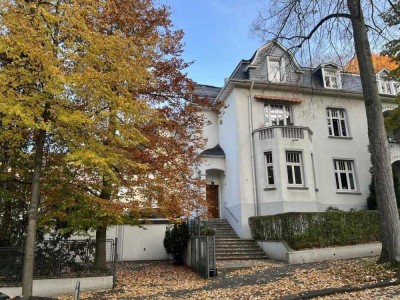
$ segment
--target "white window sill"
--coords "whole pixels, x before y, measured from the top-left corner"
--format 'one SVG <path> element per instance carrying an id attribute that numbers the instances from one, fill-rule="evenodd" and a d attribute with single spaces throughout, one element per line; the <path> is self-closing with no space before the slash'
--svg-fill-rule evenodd
<path id="1" fill-rule="evenodd" d="M 352 140 L 353 138 L 354 137 L 346 136 L 327 136 L 330 138 L 337 139 L 341 139 Z"/>
<path id="2" fill-rule="evenodd" d="M 310 189 L 308 187 L 300 186 L 288 186 L 287 189 L 296 190 L 306 190 Z"/>
<path id="3" fill-rule="evenodd" d="M 265 186 L 264 191 L 272 190 L 276 190 L 276 187 L 275 186 L 269 186 L 271 187 L 266 187 Z"/>
<path id="4" fill-rule="evenodd" d="M 358 191 L 336 191 L 337 194 L 345 194 L 358 195 L 362 195 L 362 193 Z"/>
<path id="5" fill-rule="evenodd" d="M 334 87 L 324 86 L 324 88 L 331 90 L 340 90 L 343 88 L 339 87 Z"/>

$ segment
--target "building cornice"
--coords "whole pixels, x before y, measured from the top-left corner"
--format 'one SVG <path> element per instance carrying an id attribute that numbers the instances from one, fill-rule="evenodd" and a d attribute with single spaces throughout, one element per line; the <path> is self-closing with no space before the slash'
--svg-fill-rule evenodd
<path id="1" fill-rule="evenodd" d="M 358 99 L 363 100 L 363 96 L 362 92 L 351 91 L 347 90 L 339 89 L 324 89 L 309 87 L 298 85 L 286 83 L 272 83 L 264 81 L 234 79 L 230 78 L 222 88 L 220 92 L 217 97 L 217 100 L 224 101 L 231 91 L 235 88 L 245 88 L 250 89 L 252 83 L 254 83 L 254 89 L 265 89 L 277 91 L 282 91 L 293 92 L 316 95 L 346 98 Z M 381 101 L 390 102 L 395 102 L 396 96 L 392 95 L 384 95 L 380 94 Z"/>

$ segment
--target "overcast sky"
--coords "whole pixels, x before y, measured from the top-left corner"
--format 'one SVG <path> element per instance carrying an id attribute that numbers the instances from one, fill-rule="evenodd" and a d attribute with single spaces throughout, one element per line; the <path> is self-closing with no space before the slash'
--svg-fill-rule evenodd
<path id="1" fill-rule="evenodd" d="M 184 29 L 185 35 L 184 39 L 185 45 L 184 59 L 188 61 L 194 61 L 193 65 L 187 70 L 189 77 L 198 83 L 218 86 L 222 86 L 226 77 L 229 77 L 241 59 L 249 59 L 257 49 L 261 46 L 261 42 L 256 38 L 250 36 L 250 26 L 257 14 L 257 10 L 261 4 L 260 0 L 161 0 L 161 2 L 171 6 L 172 14 L 171 18 L 176 28 Z"/>

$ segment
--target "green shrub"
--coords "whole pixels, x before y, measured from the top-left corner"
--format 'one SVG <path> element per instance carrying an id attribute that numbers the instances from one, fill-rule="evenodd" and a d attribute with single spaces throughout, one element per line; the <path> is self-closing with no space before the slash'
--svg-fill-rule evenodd
<path id="1" fill-rule="evenodd" d="M 359 244 L 379 241 L 380 237 L 380 232 L 378 220 L 378 215 L 376 211 L 351 211 L 347 212 L 341 211 L 332 210 L 324 212 L 297 213 L 286 213 L 269 216 L 253 217 L 249 218 L 249 222 L 253 238 L 256 240 L 281 240 L 285 241 L 295 250 Z"/>
<path id="2" fill-rule="evenodd" d="M 173 259 L 176 264 L 183 264 L 184 260 L 184 257 L 187 246 L 190 239 L 190 233 L 188 225 L 185 223 L 181 223 L 179 224 L 174 224 L 173 226 L 166 229 L 165 235 L 163 243 L 167 253 L 168 254 L 172 255 Z"/>
<path id="3" fill-rule="evenodd" d="M 201 228 L 200 231 L 200 236 L 214 236 L 215 234 L 215 230 L 212 228 L 206 226 L 206 227 Z"/>
<path id="4" fill-rule="evenodd" d="M 373 174 L 371 169 L 370 171 L 372 175 L 371 180 L 369 187 L 369 197 L 368 195 L 367 201 L 368 209 L 372 210 L 376 210 L 377 208 L 377 203 L 375 191 L 374 178 Z M 393 171 L 393 181 L 396 199 L 398 209 L 399 207 L 400 209 L 400 183 L 399 179 Z"/>

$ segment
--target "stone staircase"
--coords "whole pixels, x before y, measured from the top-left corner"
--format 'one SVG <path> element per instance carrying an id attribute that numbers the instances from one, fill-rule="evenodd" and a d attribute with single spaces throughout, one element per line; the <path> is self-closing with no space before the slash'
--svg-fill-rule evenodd
<path id="1" fill-rule="evenodd" d="M 260 259 L 267 259 L 266 255 L 254 240 L 241 240 L 237 235 L 231 226 L 226 220 L 222 219 L 212 219 L 206 222 L 209 227 L 215 229 L 216 260 L 237 260 Z"/>

